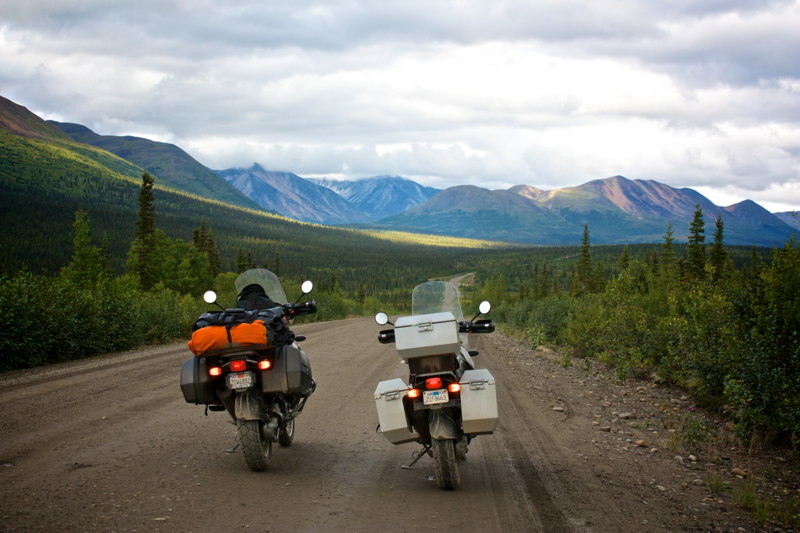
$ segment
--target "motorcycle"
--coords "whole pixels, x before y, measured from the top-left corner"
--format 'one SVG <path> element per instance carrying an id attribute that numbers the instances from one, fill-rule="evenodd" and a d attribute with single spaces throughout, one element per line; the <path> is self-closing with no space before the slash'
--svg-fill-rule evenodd
<path id="1" fill-rule="evenodd" d="M 378 341 L 384 344 L 393 343 L 409 369 L 408 385 L 400 378 L 379 382 L 374 394 L 381 433 L 393 444 L 416 442 L 422 445 L 423 449 L 412 454 L 413 462 L 402 468 L 410 468 L 426 454 L 433 457 L 437 484 L 443 490 L 454 490 L 461 484 L 457 461 L 465 461 L 470 441 L 478 435 L 493 434 L 498 422 L 495 380 L 487 369 L 476 369 L 472 358 L 478 356 L 478 350 L 468 350 L 468 333 L 492 333 L 495 328 L 491 319 L 475 320 L 480 316 L 489 313 L 491 306 L 487 301 L 481 302 L 478 314 L 471 320 L 464 320 L 456 287 L 447 282 L 434 281 L 419 285 L 412 291 L 412 316 L 400 317 L 393 325 L 386 313 L 378 313 L 374 319 L 380 325 L 392 324 L 393 329 L 379 331 Z"/>
<path id="2" fill-rule="evenodd" d="M 216 294 L 211 290 L 204 294 L 205 303 L 217 305 L 221 310 L 204 312 L 193 326 L 194 332 L 189 346 L 195 354 L 181 366 L 181 387 L 186 402 L 206 406 L 205 414 L 226 411 L 237 428 L 237 444 L 230 452 L 241 446 L 245 463 L 253 471 L 263 471 L 271 460 L 273 441 L 284 447 L 290 446 L 295 436 L 295 419 L 302 411 L 317 385 L 312 376 L 309 358 L 297 345 L 306 336 L 293 334 L 289 327 L 295 317 L 316 313 L 316 306 L 313 300 L 302 303 L 289 302 L 277 275 L 265 269 L 252 269 L 241 274 L 234 283 L 238 294 L 236 308 L 223 309 L 216 301 Z M 312 292 L 312 281 L 304 281 L 301 297 Z"/>

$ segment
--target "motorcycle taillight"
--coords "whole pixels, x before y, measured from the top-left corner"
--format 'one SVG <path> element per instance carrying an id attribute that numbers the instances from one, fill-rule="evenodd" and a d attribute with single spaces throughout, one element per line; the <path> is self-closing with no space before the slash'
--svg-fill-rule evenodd
<path id="1" fill-rule="evenodd" d="M 440 389 L 442 386 L 442 379 L 439 377 L 434 377 L 430 378 L 426 378 L 426 387 L 428 390 L 435 389 Z"/>
<path id="2" fill-rule="evenodd" d="M 238 372 L 246 370 L 247 364 L 245 360 L 233 360 L 235 361 L 231 361 L 230 367 L 232 372 Z"/>

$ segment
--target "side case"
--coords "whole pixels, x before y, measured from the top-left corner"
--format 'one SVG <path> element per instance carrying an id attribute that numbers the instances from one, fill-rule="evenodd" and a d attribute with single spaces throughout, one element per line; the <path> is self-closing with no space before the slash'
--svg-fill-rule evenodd
<path id="1" fill-rule="evenodd" d="M 379 382 L 374 394 L 380 425 L 381 432 L 388 441 L 394 444 L 416 441 L 421 437 L 415 432 L 409 430 L 410 425 L 405 412 L 403 400 L 407 394 L 408 387 L 402 379 L 396 378 L 391 380 Z"/>
<path id="2" fill-rule="evenodd" d="M 180 382 L 182 391 L 186 402 L 196 404 L 208 404 L 219 401 L 216 392 L 217 383 L 214 382 L 208 372 L 208 359 L 193 356 L 182 364 Z"/>
<path id="3" fill-rule="evenodd" d="M 262 392 L 271 392 L 296 393 L 301 394 L 308 392 L 313 382 L 309 359 L 305 353 L 292 345 L 286 345 L 274 351 L 275 355 L 272 368 L 266 371 L 262 371 Z"/>
<path id="4" fill-rule="evenodd" d="M 460 381 L 461 387 L 461 393 L 462 426 L 465 434 L 469 435 L 492 434 L 499 423 L 496 394 L 495 380 L 487 369 L 477 369 L 464 372 Z"/>

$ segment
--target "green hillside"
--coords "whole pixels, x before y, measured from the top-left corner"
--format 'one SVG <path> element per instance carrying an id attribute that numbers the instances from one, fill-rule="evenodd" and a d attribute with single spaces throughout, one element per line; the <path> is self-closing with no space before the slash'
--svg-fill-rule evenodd
<path id="1" fill-rule="evenodd" d="M 113 154 L 146 170 L 159 179 L 161 183 L 175 189 L 206 198 L 251 209 L 262 210 L 259 206 L 240 191 L 197 161 L 180 148 L 174 145 L 131 136 L 105 136 L 99 135 L 82 125 L 49 121 L 50 124 L 58 128 L 76 142 L 96 147 Z"/>

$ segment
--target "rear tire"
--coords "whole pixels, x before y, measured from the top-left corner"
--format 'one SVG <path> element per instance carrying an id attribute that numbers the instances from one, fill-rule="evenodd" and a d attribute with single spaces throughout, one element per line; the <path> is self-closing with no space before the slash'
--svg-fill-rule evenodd
<path id="1" fill-rule="evenodd" d="M 456 460 L 454 446 L 455 441 L 451 439 L 446 439 L 440 440 L 432 439 L 433 451 L 433 456 L 435 467 L 436 480 L 439 487 L 444 490 L 453 490 L 459 487 L 460 483 L 460 477 Z"/>
<path id="2" fill-rule="evenodd" d="M 292 443 L 294 436 L 295 430 L 294 425 L 295 423 L 294 418 L 285 423 L 285 428 L 280 431 L 278 439 L 280 446 L 285 447 L 289 447 Z"/>
<path id="3" fill-rule="evenodd" d="M 271 458 L 272 442 L 264 436 L 264 422 L 257 420 L 237 420 L 238 432 L 238 438 L 241 446 L 245 462 L 251 471 L 261 471 L 265 470 Z"/>

